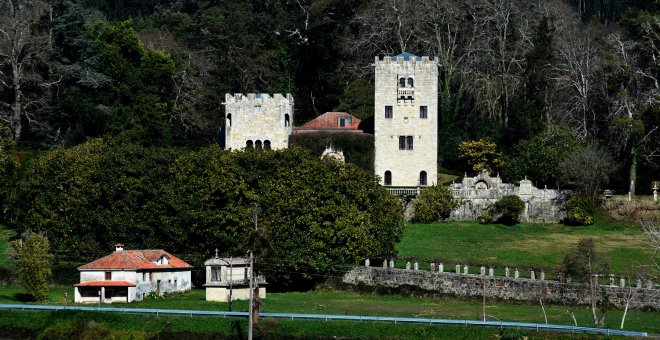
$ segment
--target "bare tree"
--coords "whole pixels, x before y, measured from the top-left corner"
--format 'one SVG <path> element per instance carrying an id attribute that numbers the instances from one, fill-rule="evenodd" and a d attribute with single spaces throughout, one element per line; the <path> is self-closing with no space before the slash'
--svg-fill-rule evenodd
<path id="1" fill-rule="evenodd" d="M 596 203 L 596 198 L 600 190 L 601 185 L 608 182 L 610 174 L 614 173 L 615 167 L 614 160 L 608 151 L 594 144 L 589 144 L 577 150 L 570 156 L 560 164 L 561 175 L 564 182 L 577 188 L 590 199 L 592 203 Z"/>
<path id="2" fill-rule="evenodd" d="M 38 88 L 47 84 L 41 76 L 37 68 L 41 62 L 45 60 L 50 50 L 49 32 L 41 30 L 37 27 L 38 21 L 47 12 L 48 4 L 38 1 L 16 0 L 0 0 L 0 119 L 7 123 L 15 140 L 19 140 L 21 136 L 23 118 L 30 122 L 35 122 L 30 110 L 44 104 L 44 100 L 36 95 L 32 95 L 26 91 L 26 87 L 34 87 Z"/>

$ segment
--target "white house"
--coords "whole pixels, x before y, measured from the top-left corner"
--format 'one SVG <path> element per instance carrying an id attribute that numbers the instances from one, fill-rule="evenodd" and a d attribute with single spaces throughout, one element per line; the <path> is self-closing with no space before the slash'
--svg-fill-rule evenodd
<path id="1" fill-rule="evenodd" d="M 75 292 L 74 302 L 83 303 L 106 303 L 140 301 L 153 292 L 159 295 L 188 291 L 192 288 L 191 281 L 191 274 L 192 266 L 180 259 L 161 249 L 147 250 L 124 250 L 122 245 L 118 244 L 115 251 L 111 254 L 79 267 L 80 275 L 80 283 L 75 285 Z"/>
<path id="2" fill-rule="evenodd" d="M 245 258 L 219 258 L 216 250 L 216 256 L 210 259 L 205 262 L 206 272 L 206 301 L 213 301 L 228 302 L 231 295 L 231 300 L 245 300 L 249 299 L 249 279 L 251 276 L 249 259 Z M 265 278 L 261 276 L 257 276 L 256 280 L 259 286 L 259 298 L 266 298 Z"/>

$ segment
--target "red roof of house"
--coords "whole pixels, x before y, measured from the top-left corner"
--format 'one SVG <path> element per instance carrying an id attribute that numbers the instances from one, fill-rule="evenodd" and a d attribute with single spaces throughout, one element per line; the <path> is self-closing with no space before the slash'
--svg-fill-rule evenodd
<path id="1" fill-rule="evenodd" d="M 130 287 L 137 286 L 135 285 L 137 284 L 126 281 L 87 281 L 89 282 L 84 282 L 77 284 L 73 286 L 80 287 Z"/>
<path id="2" fill-rule="evenodd" d="M 106 256 L 79 267 L 78 270 L 128 269 L 138 270 L 143 269 L 164 269 L 187 268 L 192 268 L 191 265 L 161 249 L 154 250 L 122 250 L 116 251 Z M 165 255 L 168 259 L 169 264 L 157 264 L 154 262 Z"/>
<path id="3" fill-rule="evenodd" d="M 295 129 L 338 129 L 353 130 L 357 130 L 361 120 L 345 112 L 326 112 L 318 117 Z M 339 126 L 339 117 L 350 117 L 351 120 L 350 124 L 342 127 Z"/>

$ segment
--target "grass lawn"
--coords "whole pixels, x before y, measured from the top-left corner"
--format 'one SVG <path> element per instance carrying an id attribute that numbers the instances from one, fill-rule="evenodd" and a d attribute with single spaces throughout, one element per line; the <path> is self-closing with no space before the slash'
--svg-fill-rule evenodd
<path id="1" fill-rule="evenodd" d="M 598 215 L 595 223 L 590 226 L 567 226 L 559 224 L 542 224 L 522 223 L 512 226 L 507 226 L 496 224 L 480 224 L 476 222 L 452 222 L 428 224 L 408 224 L 402 240 L 396 247 L 399 256 L 423 259 L 441 259 L 449 262 L 451 271 L 455 262 L 481 263 L 486 264 L 535 267 L 554 268 L 560 264 L 568 250 L 576 246 L 580 239 L 589 237 L 595 239 L 599 250 L 609 258 L 612 272 L 618 274 L 626 274 L 650 263 L 653 253 L 651 244 L 639 225 L 628 222 L 614 222 Z"/>
<path id="2" fill-rule="evenodd" d="M 397 295 L 380 295 L 322 289 L 309 292 L 287 293 L 268 293 L 266 299 L 262 300 L 262 312 L 327 314 L 352 315 L 370 315 L 433 318 L 464 319 L 479 319 L 481 314 L 481 301 L 477 299 L 456 299 L 441 297 L 405 297 Z M 122 307 L 205 310 L 227 310 L 227 303 L 211 302 L 204 301 L 204 289 L 196 289 L 185 294 L 157 299 L 153 299 L 127 304 L 104 305 L 104 307 Z M 544 323 L 542 311 L 538 305 L 532 303 L 496 301 L 489 300 L 486 307 L 488 315 L 493 317 L 489 320 L 522 321 Z M 660 312 L 629 311 L 625 329 L 660 333 Z M 549 323 L 571 325 L 571 320 L 563 306 L 545 305 Z M 21 303 L 20 298 L 25 293 L 19 286 L 3 286 L 0 295 L 0 303 Z M 70 300 L 73 295 L 73 287 L 51 287 L 48 304 L 61 304 L 64 290 L 68 290 Z M 579 326 L 591 326 L 589 311 L 586 305 L 574 308 Z M 618 328 L 623 311 L 608 311 L 606 326 L 610 328 Z M 233 311 L 247 311 L 248 307 L 246 301 L 236 301 L 233 305 Z"/>

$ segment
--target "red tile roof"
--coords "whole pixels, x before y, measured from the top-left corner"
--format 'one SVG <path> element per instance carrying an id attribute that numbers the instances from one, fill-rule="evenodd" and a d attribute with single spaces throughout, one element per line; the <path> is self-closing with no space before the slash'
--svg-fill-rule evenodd
<path id="1" fill-rule="evenodd" d="M 137 285 L 134 283 L 129 282 L 125 281 L 87 281 L 89 282 L 84 282 L 77 284 L 73 286 L 80 287 L 132 287 Z"/>
<path id="2" fill-rule="evenodd" d="M 163 269 L 186 268 L 192 268 L 191 265 L 161 249 L 154 250 L 124 250 L 116 251 L 106 256 L 79 267 L 78 270 L 126 269 L 132 269 L 136 270 L 143 269 Z M 169 264 L 157 264 L 154 262 L 163 256 L 164 254 L 169 260 Z"/>
<path id="3" fill-rule="evenodd" d="M 295 129 L 336 129 L 357 130 L 361 120 L 345 112 L 326 112 L 320 116 Z M 351 117 L 351 124 L 341 127 L 339 125 L 339 117 Z"/>

